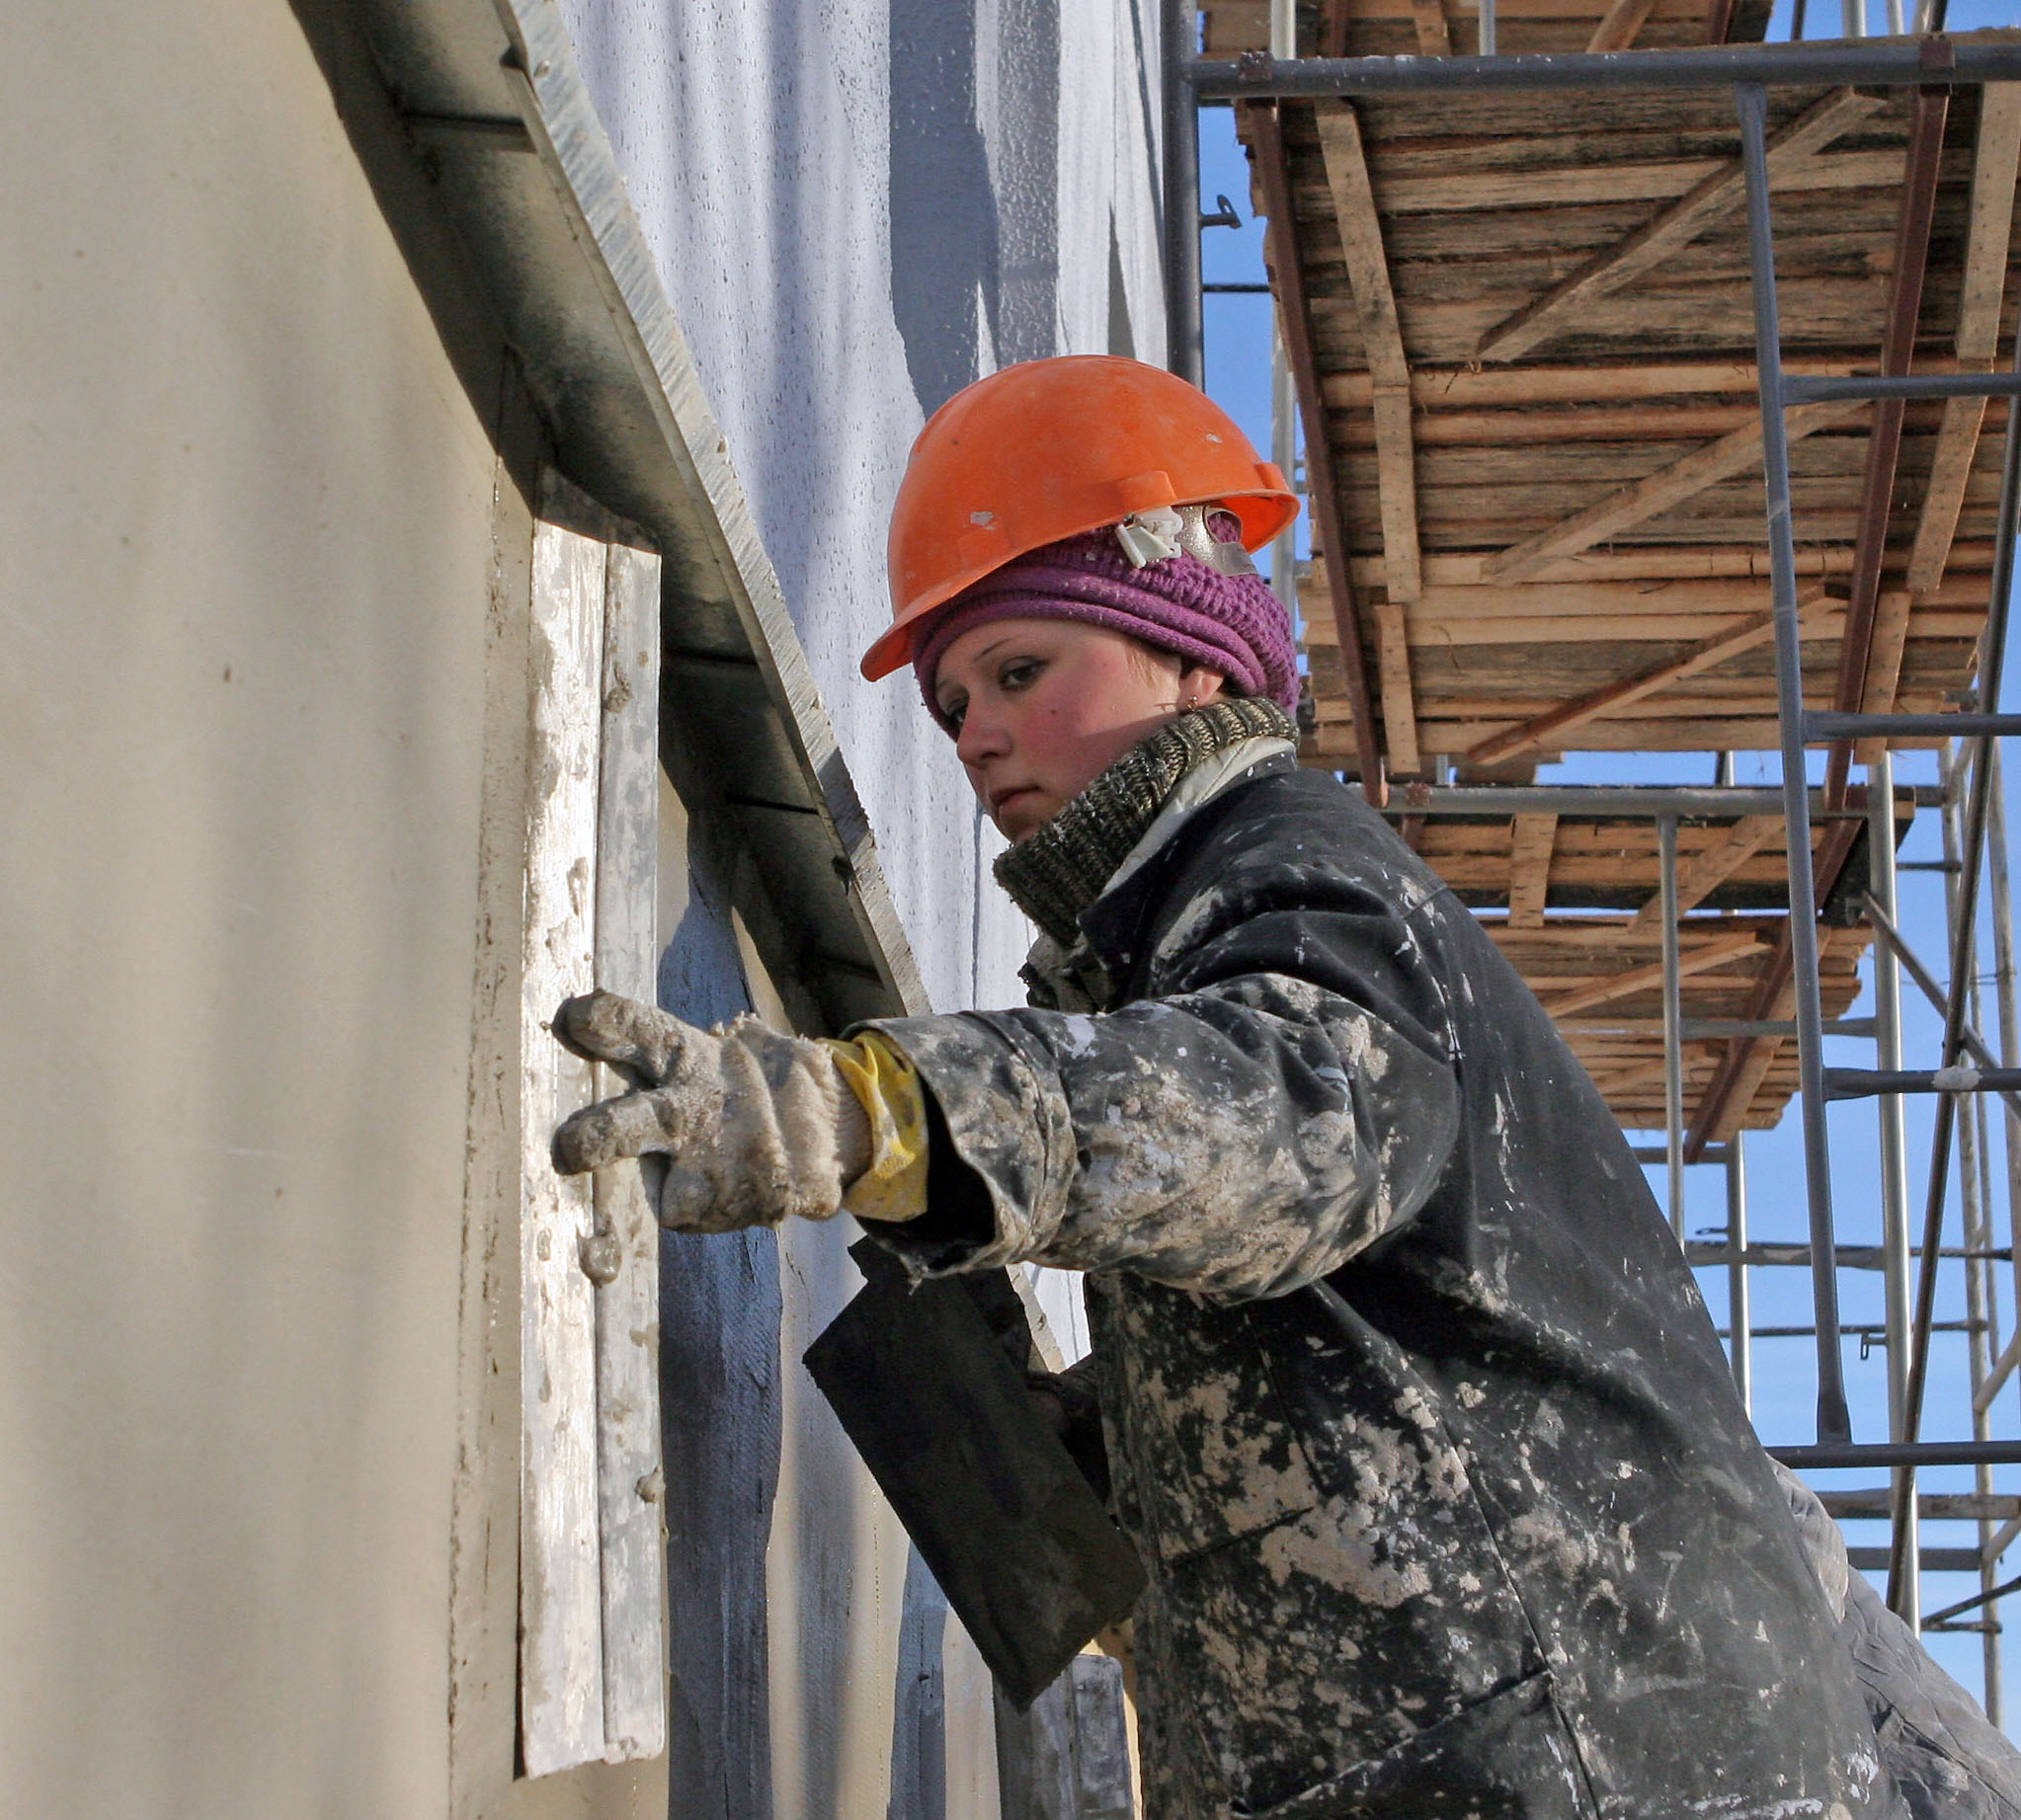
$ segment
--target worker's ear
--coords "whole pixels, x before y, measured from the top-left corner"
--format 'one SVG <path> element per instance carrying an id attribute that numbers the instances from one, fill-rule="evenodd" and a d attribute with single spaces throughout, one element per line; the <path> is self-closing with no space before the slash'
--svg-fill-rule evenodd
<path id="1" fill-rule="evenodd" d="M 1223 698 L 1226 693 L 1226 676 L 1204 665 L 1192 664 L 1180 669 L 1178 701 L 1185 707 L 1199 707 Z"/>

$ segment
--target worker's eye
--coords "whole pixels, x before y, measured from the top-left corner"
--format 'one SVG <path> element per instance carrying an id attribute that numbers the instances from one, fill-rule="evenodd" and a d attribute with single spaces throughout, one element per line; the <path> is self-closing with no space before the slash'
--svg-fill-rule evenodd
<path id="1" fill-rule="evenodd" d="M 949 702 L 943 702 L 940 706 L 940 714 L 957 736 L 963 727 L 967 704 L 965 698 L 956 698 Z"/>
<path id="2" fill-rule="evenodd" d="M 999 686 L 1007 692 L 1014 692 L 1028 687 L 1037 680 L 1045 667 L 1043 661 L 1033 658 L 1013 658 L 1005 663 L 999 673 Z"/>

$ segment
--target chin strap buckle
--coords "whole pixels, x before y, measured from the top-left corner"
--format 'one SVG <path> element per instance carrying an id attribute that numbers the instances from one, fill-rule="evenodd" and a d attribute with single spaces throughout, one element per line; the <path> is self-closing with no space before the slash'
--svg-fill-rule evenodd
<path id="1" fill-rule="evenodd" d="M 1221 575 L 1230 577 L 1258 576 L 1258 572 L 1241 541 L 1224 541 L 1215 535 L 1208 518 L 1223 509 L 1215 505 L 1191 505 L 1182 508 L 1157 507 L 1131 514 L 1116 526 L 1116 538 L 1127 560 L 1138 569 L 1187 553 Z"/>

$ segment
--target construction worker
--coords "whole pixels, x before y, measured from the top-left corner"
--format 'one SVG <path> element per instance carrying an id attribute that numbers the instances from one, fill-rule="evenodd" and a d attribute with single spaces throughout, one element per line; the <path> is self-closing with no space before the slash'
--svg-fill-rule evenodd
<path id="1" fill-rule="evenodd" d="M 1342 1815 L 1891 1817 L 1905 1811 L 1775 1470 L 1755 1441 L 1691 1275 L 1602 1099 L 1484 930 L 1354 791 L 1295 763 L 1296 668 L 1288 619 L 1247 557 L 1290 520 L 1296 502 L 1224 414 L 1182 381 L 1134 361 L 1086 356 L 1009 367 L 951 399 L 917 440 L 890 532 L 895 620 L 862 665 L 871 679 L 908 665 L 1009 846 L 996 876 L 1037 926 L 1028 1008 L 877 1021 L 842 1043 L 794 1039 L 747 1019 L 708 1032 L 607 993 L 569 1001 L 556 1034 L 643 1084 L 565 1123 L 556 1160 L 574 1171 L 650 1151 L 669 1156 L 661 1219 L 693 1231 L 850 1212 L 917 1276 L 1032 1262 L 1084 1272 L 1113 1510 L 1151 1573 L 1136 1624 L 1147 1815 L 1320 1820 Z"/>

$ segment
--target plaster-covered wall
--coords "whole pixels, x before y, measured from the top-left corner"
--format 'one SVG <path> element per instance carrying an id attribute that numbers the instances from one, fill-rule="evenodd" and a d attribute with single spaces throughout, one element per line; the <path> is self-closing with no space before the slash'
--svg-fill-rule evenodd
<path id="1" fill-rule="evenodd" d="M 445 351 L 294 12 L 280 0 L 192 0 L 171 12 L 31 0 L 12 9 L 0 89 L 0 616 L 1 989 L 0 1212 L 0 1810 L 81 1820 L 324 1820 L 329 1815 L 445 1815 L 449 1805 L 448 1623 L 487 620 L 496 580 L 494 430 Z M 663 1775 L 651 1765 L 568 1788 L 545 1812 L 664 1812 Z M 511 1768 L 510 1700 L 495 1755 Z"/>
<path id="2" fill-rule="evenodd" d="M 498 779 L 498 619 L 524 606 L 525 502 L 496 447 L 504 416 L 416 285 L 417 240 L 395 234 L 302 28 L 342 6 L 195 0 L 167 23 L 28 0 L 0 76 L 0 143 L 18 180 L 1 199 L 0 439 L 0 740 L 7 865 L 0 867 L 0 1144 L 9 1159 L 0 1380 L 0 1807 L 96 1819 L 667 1813 L 667 1763 L 511 1785 L 511 1442 L 486 1429 L 482 1329 L 512 1320 L 466 1250 L 475 929 L 492 912 L 479 848 L 512 819 Z M 911 435 L 944 395 L 1003 359 L 1110 346 L 1160 357 L 1144 21 L 1125 0 L 830 6 L 576 0 L 569 8 L 610 130 L 872 820 L 930 992 L 941 1007 L 1011 999 L 1027 929 L 986 881 L 996 843 L 905 679 L 861 685 L 854 660 L 883 619 L 882 525 Z M 855 1282 L 845 1223 L 666 1245 L 663 1261 L 675 1814 L 985 1820 L 994 1803 L 987 1681 L 796 1362 Z M 668 792 L 664 1001 L 707 1021 L 794 989 L 765 981 L 711 878 L 711 850 Z"/>

